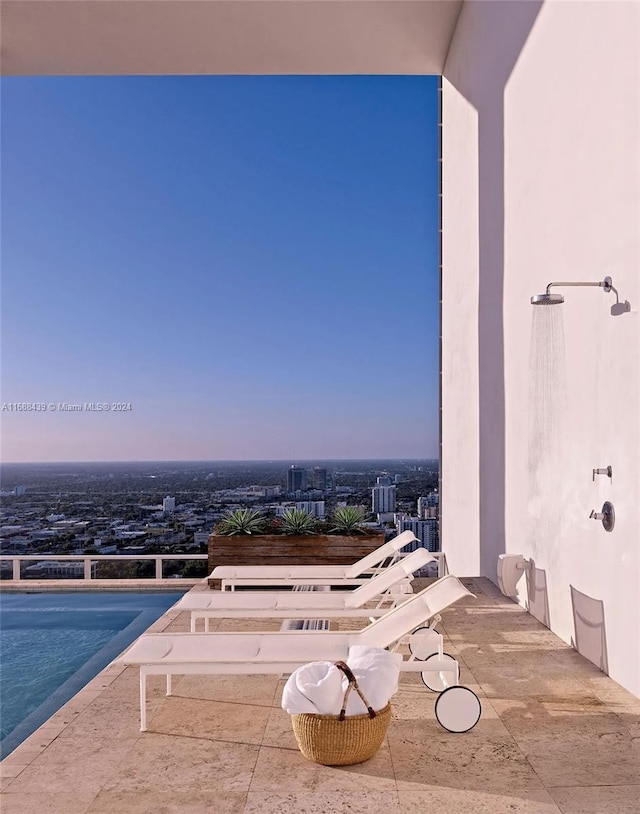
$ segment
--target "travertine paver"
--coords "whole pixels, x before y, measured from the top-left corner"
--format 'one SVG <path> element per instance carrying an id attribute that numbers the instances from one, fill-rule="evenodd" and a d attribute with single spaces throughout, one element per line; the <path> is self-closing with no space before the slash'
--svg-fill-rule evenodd
<path id="1" fill-rule="evenodd" d="M 465 580 L 478 595 L 445 612 L 446 649 L 460 660 L 462 682 L 480 695 L 484 714 L 475 729 L 461 736 L 445 732 L 434 719 L 435 695 L 427 692 L 416 674 L 403 674 L 387 738 L 378 754 L 364 765 L 326 768 L 305 760 L 298 751 L 287 714 L 279 706 L 284 679 L 273 676 L 187 676 L 174 678 L 174 696 L 165 698 L 163 677 L 150 678 L 148 700 L 149 732 L 139 733 L 138 670 L 110 666 L 1 764 L 2 814 L 105 814 L 116 811 L 144 814 L 404 814 L 428 811 L 450 814 L 638 814 L 640 795 L 640 703 L 498 591 L 488 580 Z M 211 629 L 230 630 L 279 629 L 279 620 L 215 620 Z M 153 630 L 188 631 L 188 614 L 169 611 L 153 625 Z M 340 627 L 352 628 L 359 623 L 345 619 Z"/>

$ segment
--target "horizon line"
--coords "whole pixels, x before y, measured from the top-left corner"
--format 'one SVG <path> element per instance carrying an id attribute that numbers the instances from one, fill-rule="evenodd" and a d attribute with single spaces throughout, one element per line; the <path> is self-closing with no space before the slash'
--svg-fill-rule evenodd
<path id="1" fill-rule="evenodd" d="M 150 464 L 165 463 L 169 464 L 184 463 L 282 463 L 290 461 L 304 462 L 325 461 L 360 461 L 364 462 L 373 461 L 439 461 L 438 457 L 419 457 L 415 458 L 403 456 L 398 457 L 382 457 L 364 458 L 360 457 L 348 458 L 275 458 L 251 459 L 247 458 L 229 459 L 138 459 L 116 460 L 70 460 L 48 461 L 0 461 L 0 466 L 39 465 L 78 464 L 88 465 L 95 464 Z"/>

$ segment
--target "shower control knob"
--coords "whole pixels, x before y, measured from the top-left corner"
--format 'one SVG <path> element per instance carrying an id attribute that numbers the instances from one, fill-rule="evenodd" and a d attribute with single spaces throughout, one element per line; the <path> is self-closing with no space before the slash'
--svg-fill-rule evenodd
<path id="1" fill-rule="evenodd" d="M 594 482 L 596 475 L 603 475 L 601 474 L 607 475 L 608 478 L 612 478 L 612 466 L 608 466 L 604 468 L 594 468 L 592 471 L 592 478 Z"/>
<path id="2" fill-rule="evenodd" d="M 608 532 L 612 531 L 615 523 L 615 514 L 613 505 L 607 500 L 603 505 L 601 513 L 592 510 L 589 516 L 592 519 L 597 520 L 601 520 L 604 528 Z"/>

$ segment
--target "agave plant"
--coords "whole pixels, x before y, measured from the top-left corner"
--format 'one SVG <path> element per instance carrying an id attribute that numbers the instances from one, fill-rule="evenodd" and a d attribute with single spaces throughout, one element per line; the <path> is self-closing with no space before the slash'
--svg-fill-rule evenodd
<path id="1" fill-rule="evenodd" d="M 365 517 L 364 510 L 358 506 L 346 506 L 342 507 L 338 507 L 335 511 L 332 518 L 333 526 L 330 530 L 341 534 L 347 534 L 360 533 L 363 531 L 362 527 Z"/>
<path id="2" fill-rule="evenodd" d="M 284 534 L 314 534 L 317 528 L 317 521 L 315 517 L 303 509 L 291 508 L 283 512 L 281 529 Z"/>
<path id="3" fill-rule="evenodd" d="M 232 511 L 222 518 L 216 529 L 216 533 L 222 536 L 244 535 L 259 534 L 263 531 L 264 525 L 264 519 L 261 513 L 255 509 L 245 508 Z"/>

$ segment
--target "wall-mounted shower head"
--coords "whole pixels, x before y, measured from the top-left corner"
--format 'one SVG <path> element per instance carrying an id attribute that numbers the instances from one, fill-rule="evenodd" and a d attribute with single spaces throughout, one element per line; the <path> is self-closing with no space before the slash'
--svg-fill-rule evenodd
<path id="1" fill-rule="evenodd" d="M 545 293 L 532 296 L 530 302 L 534 305 L 552 305 L 564 303 L 564 297 L 559 294 L 551 294 L 549 289 L 553 286 L 595 286 L 603 288 L 604 292 L 607 293 L 613 289 L 611 277 L 606 276 L 603 281 L 595 282 L 555 282 L 549 283 Z"/>
<path id="2" fill-rule="evenodd" d="M 536 305 L 551 305 L 560 304 L 564 302 L 564 297 L 559 294 L 555 294 L 545 293 L 541 294 L 535 295 L 531 297 L 531 304 Z"/>

